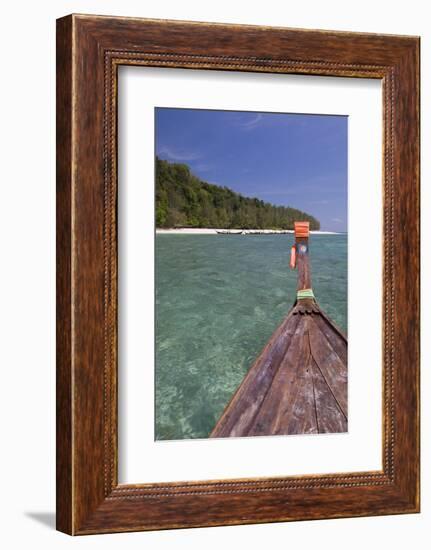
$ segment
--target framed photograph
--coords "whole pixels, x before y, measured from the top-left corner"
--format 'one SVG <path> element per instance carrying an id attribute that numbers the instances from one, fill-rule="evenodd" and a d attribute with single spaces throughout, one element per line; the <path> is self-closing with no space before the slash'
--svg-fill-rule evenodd
<path id="1" fill-rule="evenodd" d="M 57 529 L 71 535 L 405 513 L 419 512 L 419 37 L 77 15 L 57 20 Z"/>

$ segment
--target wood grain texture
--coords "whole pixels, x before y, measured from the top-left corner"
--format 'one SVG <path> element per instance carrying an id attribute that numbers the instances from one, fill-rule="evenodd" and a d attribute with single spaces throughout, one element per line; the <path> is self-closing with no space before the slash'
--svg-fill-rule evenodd
<path id="1" fill-rule="evenodd" d="M 297 290 L 310 289 L 312 288 L 310 268 L 309 253 L 309 240 L 307 236 L 306 238 L 300 237 L 296 239 L 297 254 L 296 252 L 297 271 L 298 275 L 297 280 Z"/>
<path id="2" fill-rule="evenodd" d="M 272 384 L 275 375 L 289 347 L 298 325 L 299 318 L 289 314 L 274 333 L 250 369 L 230 401 L 210 437 L 217 437 L 236 436 L 248 434 L 254 422 L 256 415 L 261 407 Z M 233 407 L 236 412 L 235 416 L 230 413 Z"/>
<path id="3" fill-rule="evenodd" d="M 72 103 L 72 50 L 71 27 L 66 20 L 59 20 L 58 24 L 57 37 L 57 57 L 56 61 L 57 77 L 56 97 L 57 109 L 56 145 L 57 151 L 56 174 L 56 268 L 57 272 L 56 289 L 56 336 L 57 348 L 56 361 L 57 365 L 56 388 L 56 436 L 57 440 L 56 453 L 57 474 L 56 479 L 56 521 L 57 529 L 67 532 L 72 532 L 73 499 L 72 488 L 73 452 L 72 437 L 72 329 L 72 291 L 71 284 L 72 254 L 71 245 L 72 223 L 71 183 L 72 149 L 71 107 Z"/>
<path id="4" fill-rule="evenodd" d="M 341 409 L 338 403 L 334 398 L 334 395 L 329 385 L 323 376 L 322 373 L 314 359 L 311 366 L 312 372 L 314 397 L 316 404 L 316 409 L 317 431 L 320 433 L 329 433 L 346 432 L 348 426 L 346 416 Z"/>
<path id="5" fill-rule="evenodd" d="M 300 299 L 292 308 L 251 367 L 211 432 L 210 437 L 238 437 L 272 435 L 288 435 L 310 433 L 332 433 L 347 432 L 347 339 L 325 319 L 316 301 Z M 298 281 L 300 286 L 304 279 L 298 265 Z M 307 268 L 309 283 L 311 271 Z M 308 264 L 308 254 L 304 264 Z M 302 303 L 310 301 L 310 306 Z"/>
<path id="6" fill-rule="evenodd" d="M 301 401 L 303 390 L 303 386 L 306 382 L 306 378 L 304 374 L 305 366 L 309 359 L 309 351 L 308 342 L 303 338 L 304 328 L 304 324 L 307 324 L 307 320 L 300 319 L 296 329 L 292 337 L 292 341 L 285 353 L 282 361 L 276 373 L 260 410 L 248 434 L 252 435 L 281 434 L 281 426 L 285 424 L 284 417 L 291 417 L 293 414 L 297 405 L 297 401 Z"/>
<path id="7" fill-rule="evenodd" d="M 419 75 L 419 38 L 409 37 L 299 30 L 248 26 L 163 21 L 74 15 L 58 20 L 57 61 L 57 403 L 57 525 L 59 530 L 72 534 L 155 529 L 414 512 L 419 510 Z M 384 163 L 383 186 L 384 201 L 383 332 L 383 471 L 276 478 L 245 479 L 118 486 L 117 473 L 117 354 L 116 137 L 117 66 L 121 64 L 295 74 L 305 74 L 378 78 L 383 81 L 384 127 Z"/>
<path id="8" fill-rule="evenodd" d="M 295 222 L 295 243 L 297 274 L 297 296 L 293 306 L 249 370 L 210 434 L 212 438 L 330 433 L 346 432 L 348 412 L 347 399 L 347 340 L 320 309 L 312 291 L 309 246 L 309 222 Z"/>
<path id="9" fill-rule="evenodd" d="M 309 337 L 311 353 L 321 373 L 328 385 L 344 415 L 347 417 L 347 373 L 346 364 L 342 362 L 339 356 L 330 344 L 329 340 L 324 336 L 313 320 L 309 325 Z"/>

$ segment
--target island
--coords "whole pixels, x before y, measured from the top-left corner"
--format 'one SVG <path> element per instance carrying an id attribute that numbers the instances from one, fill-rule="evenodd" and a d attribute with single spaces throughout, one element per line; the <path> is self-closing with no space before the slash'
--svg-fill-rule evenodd
<path id="1" fill-rule="evenodd" d="M 309 222 L 311 230 L 318 231 L 321 223 L 313 216 L 289 206 L 274 205 L 254 197 L 246 197 L 228 188 L 203 181 L 193 174 L 188 165 L 181 163 L 171 163 L 156 157 L 155 182 L 155 202 L 156 228 L 162 230 L 189 230 L 194 232 L 198 229 L 213 233 L 217 230 L 222 231 L 237 230 L 259 232 L 263 234 L 279 232 L 293 232 L 294 221 L 300 219 Z"/>

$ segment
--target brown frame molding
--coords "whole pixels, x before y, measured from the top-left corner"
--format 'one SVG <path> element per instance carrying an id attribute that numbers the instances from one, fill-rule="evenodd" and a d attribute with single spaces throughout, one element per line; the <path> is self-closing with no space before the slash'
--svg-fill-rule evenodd
<path id="1" fill-rule="evenodd" d="M 80 534 L 389 514 L 419 512 L 419 38 L 414 37 L 233 25 L 74 15 L 57 20 L 57 529 L 70 534 Z M 117 196 L 117 67 L 124 64 L 131 65 L 256 72 L 376 78 L 383 81 L 384 123 L 384 156 L 383 191 L 384 195 L 383 336 L 383 471 L 197 482 L 119 485 L 117 475 L 117 276 L 116 204 Z"/>

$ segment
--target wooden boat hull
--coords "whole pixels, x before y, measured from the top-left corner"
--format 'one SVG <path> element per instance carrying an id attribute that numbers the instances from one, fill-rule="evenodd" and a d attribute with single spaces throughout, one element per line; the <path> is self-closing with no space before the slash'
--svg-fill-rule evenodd
<path id="1" fill-rule="evenodd" d="M 347 432 L 347 338 L 321 310 L 314 299 L 298 301 L 274 333 L 250 369 L 211 433 L 209 437 L 242 437 L 246 436 L 333 433 Z"/>

